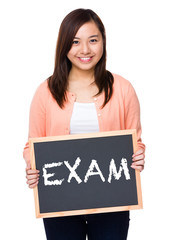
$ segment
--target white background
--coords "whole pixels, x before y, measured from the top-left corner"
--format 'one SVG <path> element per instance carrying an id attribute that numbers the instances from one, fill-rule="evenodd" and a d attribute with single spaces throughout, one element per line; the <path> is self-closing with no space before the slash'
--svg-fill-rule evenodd
<path id="1" fill-rule="evenodd" d="M 22 153 L 28 134 L 29 107 L 34 93 L 39 84 L 52 74 L 54 63 L 54 56 L 59 26 L 63 18 L 71 11 L 77 8 L 91 8 L 100 16 L 106 28 L 107 38 L 107 48 L 108 58 L 107 67 L 110 71 L 121 75 L 132 83 L 137 93 L 141 107 L 141 119 L 143 130 L 142 138 L 147 147 L 145 170 L 141 173 L 144 209 L 131 211 L 131 219 L 128 240 L 157 239 L 169 239 L 169 216 L 170 212 L 169 175 L 170 164 L 169 153 L 169 133 L 170 117 L 169 111 L 170 95 L 169 91 L 170 71 L 170 43 L 169 28 L 170 18 L 168 0 L 145 0 L 141 1 L 135 0 L 87 1 L 28 0 L 14 0 L 5 0 L 0 2 L 0 108 L 1 116 L 0 120 L 1 148 L 1 166 L 0 179 L 1 187 L 0 208 L 1 228 L 0 239 L 45 239 L 42 219 L 35 219 L 33 192 L 26 186 L 25 171 L 25 163 L 22 157 Z"/>

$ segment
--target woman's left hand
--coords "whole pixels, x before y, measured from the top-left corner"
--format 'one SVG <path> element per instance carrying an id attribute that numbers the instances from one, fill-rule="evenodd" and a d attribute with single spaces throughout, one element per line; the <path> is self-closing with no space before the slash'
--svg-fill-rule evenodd
<path id="1" fill-rule="evenodd" d="M 137 151 L 137 152 L 132 155 L 132 163 L 131 167 L 135 169 L 135 170 L 139 170 L 141 172 L 144 168 L 145 162 L 144 158 L 145 160 L 145 155 L 144 148 L 143 150 L 142 148 Z"/>

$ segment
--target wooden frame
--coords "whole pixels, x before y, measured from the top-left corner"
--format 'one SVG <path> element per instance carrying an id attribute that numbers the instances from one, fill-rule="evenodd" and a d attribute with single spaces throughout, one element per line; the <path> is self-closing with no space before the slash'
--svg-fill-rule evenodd
<path id="1" fill-rule="evenodd" d="M 100 208 L 90 209 L 86 209 L 67 211 L 60 212 L 44 213 L 40 213 L 39 200 L 38 191 L 38 187 L 34 187 L 34 191 L 35 209 L 37 218 L 56 217 L 74 215 L 91 214 L 109 212 L 124 211 L 137 209 L 141 209 L 143 208 L 142 197 L 141 187 L 140 172 L 136 170 L 135 169 L 136 180 L 137 196 L 138 200 L 138 204 L 136 205 L 123 206 L 113 207 Z M 78 139 L 100 137 L 114 136 L 125 135 L 132 135 L 133 145 L 133 152 L 136 152 L 137 148 L 137 141 L 136 130 L 122 130 L 118 131 L 102 132 L 85 134 L 71 135 L 67 135 L 51 137 L 34 138 L 30 138 L 29 141 L 30 150 L 31 164 L 32 169 L 36 169 L 36 164 L 34 150 L 34 143 L 43 142 L 57 141 L 57 140 L 61 141 L 62 140 Z"/>

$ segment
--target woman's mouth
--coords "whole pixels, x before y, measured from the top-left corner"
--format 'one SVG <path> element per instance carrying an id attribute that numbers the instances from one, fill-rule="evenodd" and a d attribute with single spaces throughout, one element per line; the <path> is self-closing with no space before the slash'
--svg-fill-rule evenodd
<path id="1" fill-rule="evenodd" d="M 84 63 L 87 63 L 91 61 L 93 57 L 79 57 L 79 60 Z"/>

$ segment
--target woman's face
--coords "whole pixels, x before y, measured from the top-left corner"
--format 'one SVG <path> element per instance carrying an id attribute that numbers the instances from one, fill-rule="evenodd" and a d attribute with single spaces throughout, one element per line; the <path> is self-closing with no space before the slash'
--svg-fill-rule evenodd
<path id="1" fill-rule="evenodd" d="M 72 65 L 72 69 L 89 71 L 93 70 L 103 54 L 103 42 L 102 35 L 98 28 L 96 24 L 92 21 L 93 22 L 88 22 L 81 26 L 77 33 L 76 34 L 73 40 L 73 43 L 71 48 L 67 55 L 68 59 L 71 61 Z"/>

